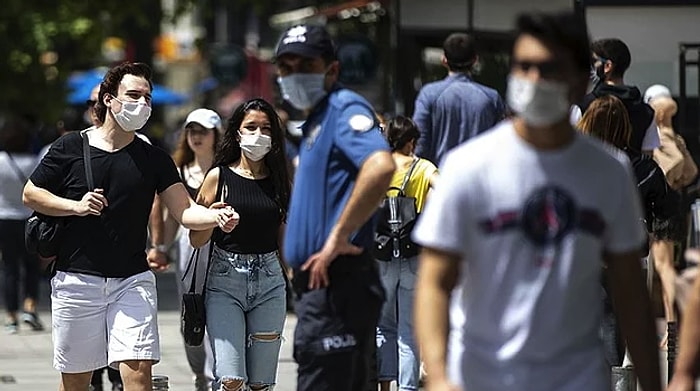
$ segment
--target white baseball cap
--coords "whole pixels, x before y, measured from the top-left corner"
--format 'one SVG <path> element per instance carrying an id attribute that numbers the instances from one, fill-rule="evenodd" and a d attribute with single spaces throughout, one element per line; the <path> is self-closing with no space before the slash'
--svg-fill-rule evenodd
<path id="1" fill-rule="evenodd" d="M 668 87 L 663 85 L 657 84 L 650 86 L 645 92 L 643 101 L 648 104 L 650 102 L 655 98 L 664 97 L 672 98 L 672 94 Z"/>
<path id="2" fill-rule="evenodd" d="M 201 108 L 193 111 L 188 115 L 185 121 L 185 126 L 190 123 L 195 122 L 206 128 L 211 129 L 215 128 L 220 131 L 222 130 L 222 122 L 220 116 L 214 111 L 209 109 Z"/>

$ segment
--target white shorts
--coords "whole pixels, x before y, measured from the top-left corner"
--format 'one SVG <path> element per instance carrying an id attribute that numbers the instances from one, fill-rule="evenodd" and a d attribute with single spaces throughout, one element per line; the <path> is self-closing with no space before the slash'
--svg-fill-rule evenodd
<path id="1" fill-rule="evenodd" d="M 51 279 L 52 335 L 54 347 L 54 368 L 64 373 L 79 373 L 88 372 L 109 365 L 117 369 L 119 362 L 129 360 L 153 360 L 154 364 L 160 360 L 159 337 L 157 323 L 157 297 L 154 273 L 148 271 L 126 278 L 107 278 L 76 273 L 59 272 Z"/>

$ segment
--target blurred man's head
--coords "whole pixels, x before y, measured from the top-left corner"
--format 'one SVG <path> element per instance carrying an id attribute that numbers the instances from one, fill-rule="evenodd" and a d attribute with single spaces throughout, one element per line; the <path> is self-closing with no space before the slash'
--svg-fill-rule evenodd
<path id="1" fill-rule="evenodd" d="M 589 78 L 590 68 L 590 53 L 589 42 L 585 25 L 580 18 L 571 13 L 532 13 L 520 15 L 517 20 L 517 37 L 513 47 L 512 61 L 507 94 L 508 104 L 513 111 L 530 125 L 540 127 L 549 126 L 561 121 L 567 121 L 571 104 L 579 102 L 585 93 Z"/>
<path id="2" fill-rule="evenodd" d="M 612 81 L 623 78 L 624 74 L 631 64 L 631 54 L 629 48 L 622 40 L 615 38 L 595 40 L 591 45 L 592 59 L 594 68 L 598 77 L 604 81 Z"/>
<path id="3" fill-rule="evenodd" d="M 97 84 L 91 91 L 90 96 L 86 103 L 87 104 L 86 117 L 85 119 L 91 124 L 95 126 L 99 126 L 103 123 L 99 119 L 96 113 L 95 107 L 99 97 L 100 85 L 101 84 Z"/>
<path id="4" fill-rule="evenodd" d="M 453 33 L 447 37 L 443 44 L 444 55 L 442 59 L 443 64 L 447 67 L 449 71 L 456 72 L 470 72 L 478 60 L 475 41 L 472 36 L 462 33 Z"/>
<path id="5" fill-rule="evenodd" d="M 284 32 L 277 46 L 275 58 L 278 74 L 278 80 L 283 98 L 296 108 L 300 110 L 309 110 L 322 99 L 338 79 L 339 73 L 339 66 L 336 56 L 335 46 L 327 30 L 321 26 L 299 25 L 290 28 Z"/>

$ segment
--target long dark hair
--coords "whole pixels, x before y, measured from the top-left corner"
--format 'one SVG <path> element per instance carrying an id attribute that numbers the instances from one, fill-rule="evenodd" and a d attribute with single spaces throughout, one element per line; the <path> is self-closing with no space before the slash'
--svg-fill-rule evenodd
<path id="1" fill-rule="evenodd" d="M 264 158 L 264 163 L 269 170 L 275 191 L 275 199 L 280 209 L 285 222 L 291 193 L 291 183 L 285 149 L 285 140 L 281 122 L 273 106 L 262 98 L 256 98 L 242 104 L 236 108 L 228 122 L 228 126 L 217 149 L 212 167 L 228 166 L 237 161 L 241 158 L 241 149 L 238 137 L 238 132 L 246 114 L 250 111 L 260 111 L 267 115 L 271 128 L 271 150 Z"/>

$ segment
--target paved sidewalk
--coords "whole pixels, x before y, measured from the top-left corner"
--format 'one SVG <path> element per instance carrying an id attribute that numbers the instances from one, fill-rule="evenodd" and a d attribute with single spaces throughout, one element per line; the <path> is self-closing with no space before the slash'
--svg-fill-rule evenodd
<path id="1" fill-rule="evenodd" d="M 52 367 L 52 344 L 50 330 L 34 332 L 24 325 L 20 325 L 20 332 L 16 335 L 6 335 L 0 329 L 0 391 L 49 391 L 58 389 L 59 375 Z M 170 379 L 170 391 L 189 391 L 194 389 L 192 375 L 186 360 L 182 339 L 179 332 L 179 302 L 174 272 L 157 273 L 157 284 L 159 296 L 159 317 L 161 352 L 161 362 L 154 367 L 154 374 L 167 375 Z M 297 319 L 291 315 L 287 317 L 280 356 L 277 391 L 291 391 L 296 389 L 296 365 L 292 357 L 293 332 Z M 50 328 L 49 293 L 48 281 L 42 281 L 39 308 L 40 317 L 46 326 Z M 666 371 L 666 354 L 662 351 L 660 356 L 663 378 Z M 666 325 L 659 319 L 659 335 Z M 108 381 L 105 373 L 104 380 L 106 386 Z M 4 306 L 0 297 L 0 309 Z"/>
<path id="2" fill-rule="evenodd" d="M 58 390 L 59 374 L 52 366 L 52 343 L 50 330 L 49 291 L 48 282 L 42 281 L 41 296 L 41 304 L 39 308 L 39 316 L 48 329 L 42 332 L 34 332 L 20 324 L 20 332 L 15 335 L 9 335 L 0 330 L 0 391 L 43 391 Z M 174 273 L 158 273 L 160 344 L 161 342 L 161 362 L 154 367 L 153 373 L 167 375 L 170 379 L 170 391 L 187 391 L 194 390 L 192 376 L 187 363 L 182 340 L 179 330 L 179 320 L 178 301 Z M 296 389 L 296 365 L 292 357 L 293 332 L 297 319 L 291 314 L 286 321 L 278 371 L 278 384 L 275 389 L 279 391 L 291 391 Z M 105 374 L 103 374 L 105 386 L 109 383 Z"/>

